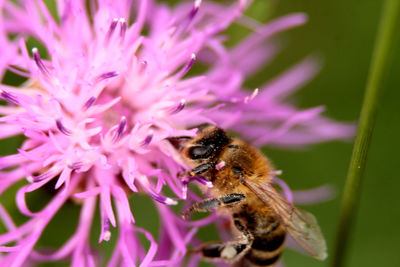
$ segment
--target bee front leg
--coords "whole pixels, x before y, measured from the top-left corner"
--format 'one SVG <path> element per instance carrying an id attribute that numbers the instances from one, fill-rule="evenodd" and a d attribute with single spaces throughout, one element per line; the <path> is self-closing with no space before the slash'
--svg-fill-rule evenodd
<path id="1" fill-rule="evenodd" d="M 200 175 L 201 174 L 206 172 L 211 169 L 215 167 L 215 163 L 213 162 L 209 162 L 200 165 L 196 167 L 189 172 L 190 176 Z"/>
<path id="2" fill-rule="evenodd" d="M 229 205 L 235 205 L 239 203 L 245 199 L 245 195 L 236 193 L 232 193 L 232 194 L 225 195 L 219 198 L 214 198 L 206 199 L 200 202 L 195 203 L 185 211 L 182 215 L 183 218 L 188 218 L 191 213 L 195 211 L 205 212 L 210 211 L 218 207 L 223 207 Z"/>
<path id="3" fill-rule="evenodd" d="M 178 177 L 182 178 L 186 178 L 190 177 L 199 176 L 204 173 L 215 167 L 215 163 L 214 162 L 210 162 L 208 163 L 202 164 L 192 169 L 192 170 L 179 173 L 178 172 Z"/>

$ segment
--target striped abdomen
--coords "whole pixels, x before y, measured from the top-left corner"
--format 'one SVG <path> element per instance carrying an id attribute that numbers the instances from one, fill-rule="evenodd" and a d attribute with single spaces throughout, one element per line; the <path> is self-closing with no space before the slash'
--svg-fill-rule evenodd
<path id="1" fill-rule="evenodd" d="M 254 267 L 258 266 L 269 267 L 275 266 L 279 259 L 283 249 L 286 232 L 285 230 L 276 217 L 267 213 L 255 213 L 249 214 L 249 212 L 239 214 L 242 219 L 247 221 L 247 228 L 254 238 L 250 249 L 242 259 L 236 266 L 247 267 Z"/>

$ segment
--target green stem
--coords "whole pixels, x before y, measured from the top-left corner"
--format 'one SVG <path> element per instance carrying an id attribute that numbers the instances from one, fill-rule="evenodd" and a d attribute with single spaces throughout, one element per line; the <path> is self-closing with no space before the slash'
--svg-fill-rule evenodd
<path id="1" fill-rule="evenodd" d="M 362 182 L 368 153 L 377 113 L 379 99 L 381 95 L 383 76 L 388 66 L 388 56 L 390 48 L 393 42 L 394 32 L 396 20 L 400 10 L 400 0 L 386 0 L 384 6 L 376 41 L 369 73 L 365 95 L 361 112 L 358 130 L 354 146 L 345 186 L 344 193 L 339 220 L 332 266 L 337 267 L 345 266 L 345 257 L 348 252 L 349 240 L 349 235 L 352 231 L 359 203 Z"/>

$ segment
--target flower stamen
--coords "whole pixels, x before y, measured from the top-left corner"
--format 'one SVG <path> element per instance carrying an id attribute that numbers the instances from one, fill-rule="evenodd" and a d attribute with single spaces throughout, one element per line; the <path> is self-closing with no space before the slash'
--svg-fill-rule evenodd
<path id="1" fill-rule="evenodd" d="M 19 105 L 19 102 L 17 97 L 10 93 L 5 91 L 2 91 L 0 95 L 1 95 L 1 97 L 7 101 L 16 105 Z"/>
<path id="2" fill-rule="evenodd" d="M 176 114 L 183 110 L 184 109 L 186 104 L 186 100 L 185 99 L 181 99 L 181 101 L 179 103 L 176 107 L 172 107 L 169 113 L 171 115 Z"/>
<path id="3" fill-rule="evenodd" d="M 153 199 L 161 203 L 168 205 L 176 205 L 178 202 L 175 200 L 171 198 L 167 197 L 152 193 L 153 192 L 148 192 Z"/>
<path id="4" fill-rule="evenodd" d="M 176 75 L 177 78 L 180 78 L 186 75 L 192 67 L 194 64 L 196 59 L 196 55 L 193 53 L 192 52 L 190 60 L 185 64 L 185 65 Z"/>
<path id="5" fill-rule="evenodd" d="M 75 162 L 67 166 L 69 167 L 69 168 L 73 170 L 77 170 L 81 168 L 83 166 L 83 162 L 81 161 L 77 161 L 79 162 Z"/>
<path id="6" fill-rule="evenodd" d="M 107 241 L 109 241 L 111 237 L 110 227 L 109 220 L 106 216 L 103 215 L 101 221 L 101 233 L 99 241 L 99 243 L 104 240 Z"/>
<path id="7" fill-rule="evenodd" d="M 215 168 L 217 170 L 219 170 L 223 168 L 226 164 L 226 162 L 224 161 L 222 161 L 216 165 Z"/>
<path id="8" fill-rule="evenodd" d="M 125 18 L 120 18 L 119 22 L 120 24 L 120 33 L 121 43 L 124 40 L 127 28 L 127 24 Z"/>
<path id="9" fill-rule="evenodd" d="M 56 125 L 58 130 L 65 135 L 70 136 L 72 133 L 72 131 L 66 128 L 62 123 L 60 119 L 57 119 L 56 121 Z"/>
<path id="10" fill-rule="evenodd" d="M 258 95 L 259 90 L 257 87 L 252 94 L 253 95 L 245 97 L 243 102 L 246 104 L 247 104 L 252 100 Z"/>
<path id="11" fill-rule="evenodd" d="M 147 68 L 148 64 L 146 60 L 142 60 L 144 61 L 141 61 L 139 66 L 138 69 L 138 74 L 143 74 Z"/>
<path id="12" fill-rule="evenodd" d="M 153 138 L 154 131 L 152 130 L 150 130 L 148 134 L 143 141 L 142 140 L 141 146 L 145 146 L 149 145 Z"/>
<path id="13" fill-rule="evenodd" d="M 41 58 L 39 53 L 38 48 L 34 47 L 33 49 L 32 47 L 32 51 L 33 57 L 35 62 L 42 74 L 46 76 L 46 77 L 50 76 L 50 73 L 46 66 L 44 64 Z"/>
<path id="14" fill-rule="evenodd" d="M 121 137 L 126 127 L 127 121 L 125 116 L 124 115 L 121 119 L 117 129 L 115 132 L 115 134 L 113 140 L 114 143 L 120 140 Z"/>
<path id="15" fill-rule="evenodd" d="M 106 35 L 105 41 L 106 43 L 107 44 L 111 38 L 119 21 L 119 19 L 115 18 L 114 18 L 109 27 L 109 29 Z"/>
<path id="16" fill-rule="evenodd" d="M 93 105 L 96 100 L 96 97 L 93 96 L 89 98 L 84 105 L 83 104 L 82 110 L 86 110 L 91 106 Z"/>
<path id="17" fill-rule="evenodd" d="M 97 81 L 99 82 L 104 80 L 107 79 L 115 77 L 119 75 L 119 72 L 113 71 L 109 72 L 107 72 L 102 74 L 98 76 Z"/>
<path id="18" fill-rule="evenodd" d="M 196 15 L 197 14 L 201 4 L 202 0 L 195 0 L 194 5 L 192 9 L 189 14 L 189 20 L 192 20 Z"/>

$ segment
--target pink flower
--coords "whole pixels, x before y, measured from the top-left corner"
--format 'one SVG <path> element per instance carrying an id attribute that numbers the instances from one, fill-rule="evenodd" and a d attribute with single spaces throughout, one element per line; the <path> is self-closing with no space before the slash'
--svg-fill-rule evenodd
<path id="1" fill-rule="evenodd" d="M 176 177 L 184 168 L 179 157 L 165 138 L 172 136 L 195 136 L 197 124 L 213 123 L 236 132 L 255 145 L 273 145 L 286 147 L 301 146 L 328 140 L 348 138 L 353 132 L 353 126 L 334 122 L 321 116 L 322 108 L 299 110 L 284 102 L 286 97 L 310 79 L 318 69 L 313 59 L 307 59 L 252 92 L 243 89 L 243 81 L 273 57 L 278 48 L 267 38 L 281 31 L 303 24 L 307 20 L 305 14 L 293 14 L 253 28 L 248 37 L 232 48 L 225 47 L 223 31 L 239 18 L 248 3 L 244 0 L 234 2 L 231 6 L 198 0 L 170 7 L 152 0 L 122 1 L 88 1 L 57 1 L 57 10 L 53 15 L 41 0 L 26 0 L 18 2 L 1 1 L 0 40 L 2 47 L 0 69 L 3 75 L 7 70 L 27 79 L 19 86 L 0 84 L 1 97 L 8 104 L 0 107 L 0 138 L 23 134 L 26 138 L 16 154 L 0 157 L 0 195 L 18 181 L 27 180 L 15 196 L 19 211 L 30 219 L 22 225 L 15 225 L 4 207 L 0 206 L 0 217 L 9 231 L 0 235 L 1 266 L 20 266 L 24 264 L 70 258 L 72 266 L 98 266 L 100 259 L 95 249 L 89 245 L 89 236 L 96 205 L 100 206 L 101 228 L 99 243 L 117 237 L 117 244 L 107 266 L 178 266 L 186 252 L 188 243 L 197 241 L 193 238 L 197 228 L 215 220 L 214 215 L 197 222 L 185 222 L 168 207 L 186 196 L 185 182 Z M 76 231 L 61 248 L 50 253 L 34 246 L 53 217 L 68 199 L 78 199 L 82 208 Z M 161 224 L 161 239 L 157 242 L 149 232 L 136 226 L 128 199 L 130 194 L 145 192 L 156 201 L 161 218 L 169 223 Z M 24 196 L 51 181 L 56 181 L 52 199 L 42 211 L 32 212 Z M 28 48 L 27 39 L 32 37 L 43 44 L 43 48 Z M 150 248 L 145 251 L 137 236 L 142 234 L 150 241 Z M 194 75 L 190 71 L 198 63 L 207 67 L 203 73 Z M 169 187 L 176 196 L 165 196 L 161 192 L 164 186 Z M 118 227 L 118 237 L 111 236 L 110 227 Z M 199 258 L 193 257 L 187 265 L 194 266 Z"/>

